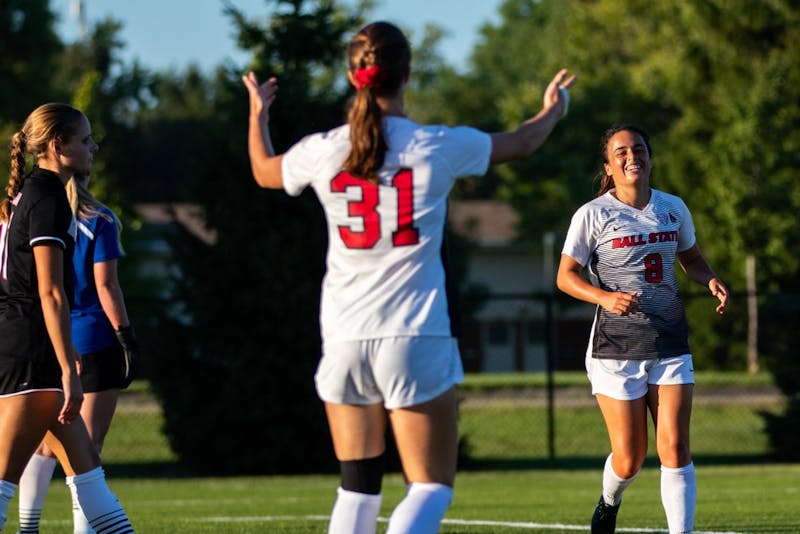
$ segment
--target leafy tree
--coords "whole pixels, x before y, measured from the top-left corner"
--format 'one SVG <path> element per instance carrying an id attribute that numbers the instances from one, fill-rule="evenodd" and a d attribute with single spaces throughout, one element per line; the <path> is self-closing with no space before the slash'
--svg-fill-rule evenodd
<path id="1" fill-rule="evenodd" d="M 195 471 L 225 473 L 326 471 L 335 465 L 333 455 L 319 452 L 329 438 L 321 403 L 317 400 L 312 379 L 319 356 L 318 305 L 326 238 L 325 223 L 315 196 L 308 191 L 295 200 L 281 191 L 260 190 L 252 179 L 246 145 L 248 103 L 239 74 L 220 68 L 202 92 L 202 80 L 193 72 L 182 81 L 161 77 L 158 88 L 166 96 L 145 135 L 175 117 L 174 127 L 187 129 L 187 138 L 178 142 L 197 142 L 178 160 L 190 170 L 188 188 L 205 209 L 208 225 L 217 231 L 217 241 L 209 246 L 185 233 L 175 240 L 181 276 L 176 279 L 175 299 L 183 316 L 164 321 L 153 381 L 166 413 L 165 430 L 175 451 Z M 308 133 L 341 124 L 346 95 L 342 79 L 345 35 L 360 23 L 359 11 L 347 11 L 330 1 L 308 2 L 276 0 L 274 13 L 266 23 L 249 20 L 231 5 L 226 6 L 243 48 L 253 51 L 253 67 L 260 77 L 277 75 L 281 88 L 270 114 L 271 130 L 276 149 L 282 151 Z M 201 100 L 208 112 L 191 114 L 192 103 Z M 216 421 L 213 438 L 209 434 L 209 421 Z"/>
<path id="2" fill-rule="evenodd" d="M 49 6 L 49 0 L 0 0 L 0 135 L 6 144 L 14 132 L 19 129 L 27 115 L 37 106 L 52 99 L 51 92 L 53 85 L 51 77 L 57 55 L 63 46 L 55 31 L 55 16 Z M 4 169 L 9 169 L 9 150 L 0 150 L 0 165 Z"/>
<path id="3" fill-rule="evenodd" d="M 429 90 L 466 105 L 455 107 L 459 119 L 485 128 L 512 127 L 538 106 L 544 84 L 558 68 L 567 67 L 579 75 L 568 117 L 556 129 L 550 139 L 529 160 L 499 168 L 502 183 L 493 195 L 509 200 L 520 214 L 522 239 L 536 242 L 545 230 L 563 234 L 576 207 L 594 196 L 591 178 L 600 167 L 597 140 L 610 123 L 635 122 L 650 131 L 654 150 L 654 186 L 683 196 L 692 211 L 703 252 L 735 292 L 734 305 L 725 319 L 713 318 L 712 303 L 702 289 L 684 279 L 695 354 L 703 367 L 745 367 L 746 311 L 742 301 L 745 255 L 756 256 L 761 291 L 797 291 L 798 249 L 798 207 L 800 182 L 794 179 L 797 163 L 798 73 L 798 7 L 787 0 L 732 3 L 719 0 L 696 2 L 638 0 L 622 3 L 611 0 L 506 0 L 500 8 L 501 23 L 482 27 L 482 40 L 471 55 L 471 71 Z M 480 121 L 486 121 L 501 116 L 500 124 Z"/>
<path id="4" fill-rule="evenodd" d="M 52 84 L 51 76 L 57 56 L 62 47 L 62 43 L 55 31 L 55 16 L 50 8 L 48 0 L 0 0 L 0 122 L 12 121 L 20 124 L 31 110 L 50 99 Z"/>
<path id="5" fill-rule="evenodd" d="M 59 57 L 58 67 L 53 76 L 56 90 L 87 115 L 92 123 L 93 133 L 101 147 L 93 167 L 91 186 L 96 195 L 130 218 L 128 206 L 130 184 L 137 180 L 137 175 L 131 172 L 132 163 L 140 158 L 136 134 L 139 115 L 143 109 L 147 107 L 152 83 L 151 75 L 136 63 L 127 66 L 119 57 L 124 45 L 119 36 L 123 24 L 113 19 L 105 19 L 95 24 L 86 39 L 67 45 Z"/>

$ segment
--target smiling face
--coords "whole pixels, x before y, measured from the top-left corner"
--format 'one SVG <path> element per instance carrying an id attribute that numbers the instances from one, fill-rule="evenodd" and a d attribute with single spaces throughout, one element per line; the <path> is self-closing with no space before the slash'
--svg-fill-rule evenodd
<path id="1" fill-rule="evenodd" d="M 56 141 L 56 151 L 60 166 L 67 175 L 78 174 L 84 175 L 88 174 L 91 170 L 94 155 L 98 151 L 99 147 L 92 137 L 91 127 L 87 118 L 83 115 L 76 125 L 74 131 L 66 140 Z"/>
<path id="2" fill-rule="evenodd" d="M 613 135 L 609 140 L 606 149 L 606 162 L 604 166 L 606 174 L 612 178 L 616 188 L 620 189 L 629 186 L 649 187 L 649 178 L 651 169 L 650 156 L 646 142 L 639 133 L 629 130 L 621 130 Z"/>

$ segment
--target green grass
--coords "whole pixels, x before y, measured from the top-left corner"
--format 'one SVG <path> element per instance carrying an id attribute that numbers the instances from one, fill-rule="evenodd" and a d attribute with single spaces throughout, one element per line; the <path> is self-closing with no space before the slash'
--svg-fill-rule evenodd
<path id="1" fill-rule="evenodd" d="M 574 406 L 556 406 L 556 460 L 548 458 L 545 408 L 529 401 L 531 393 L 547 384 L 542 375 L 492 375 L 468 377 L 463 391 L 483 396 L 460 405 L 460 427 L 472 460 L 459 471 L 454 502 L 447 514 L 441 533 L 548 533 L 589 531 L 587 523 L 599 494 L 602 464 L 608 451 L 608 441 L 599 411 L 593 404 L 583 373 L 558 373 L 556 385 L 575 389 L 587 401 Z M 297 476 L 208 478 L 188 477 L 175 465 L 176 459 L 160 430 L 164 418 L 148 396 L 148 384 L 138 382 L 126 393 L 130 400 L 121 404 L 102 454 L 112 490 L 118 495 L 140 533 L 323 533 L 338 483 L 338 476 Z M 768 446 L 759 411 L 780 411 L 781 404 L 748 397 L 748 392 L 737 388 L 738 403 L 696 403 L 693 411 L 692 446 L 698 471 L 697 530 L 709 532 L 800 533 L 800 464 L 772 464 L 765 461 Z M 645 467 L 626 495 L 617 526 L 642 532 L 665 532 L 666 525 L 660 501 L 658 469 L 652 442 Z M 71 532 L 71 510 L 62 475 L 51 484 L 41 532 L 64 534 Z M 698 387 L 729 386 L 761 388 L 771 383 L 762 376 L 719 374 L 698 376 Z M 405 490 L 400 475 L 392 473 L 385 477 L 382 517 L 387 518 Z M 490 392 L 506 388 L 526 389 L 520 403 L 492 397 Z M 5 532 L 17 531 L 16 499 L 11 503 Z M 382 521 L 378 532 L 385 533 L 386 523 Z"/>
<path id="2" fill-rule="evenodd" d="M 536 407 L 488 406 L 460 408 L 460 433 L 466 440 L 469 456 L 478 462 L 482 460 L 547 459 L 549 451 L 545 409 Z M 726 406 L 722 405 L 698 405 L 693 408 L 692 429 L 692 451 L 697 456 L 762 456 L 768 453 L 768 442 L 763 430 L 764 422 L 757 411 L 762 410 L 778 411 L 779 407 L 775 405 Z M 555 415 L 555 458 L 569 459 L 575 457 L 606 457 L 609 449 L 607 433 L 599 410 L 595 407 L 557 408 Z M 651 456 L 655 450 L 651 425 L 649 449 Z"/>
<path id="3" fill-rule="evenodd" d="M 139 533 L 323 533 L 339 479 L 332 476 L 265 477 L 158 479 L 110 479 L 111 486 L 126 508 Z M 599 494 L 600 469 L 559 470 L 471 471 L 459 473 L 455 498 L 441 530 L 443 534 L 470 533 L 496 534 L 529 532 L 544 533 L 588 531 L 587 523 Z M 800 464 L 763 465 L 698 466 L 699 491 L 696 524 L 697 531 L 763 533 L 799 532 L 800 528 L 797 503 L 800 496 Z M 645 468 L 627 492 L 618 523 L 619 529 L 640 529 L 643 533 L 666 529 L 659 493 L 659 471 L 655 468 Z M 69 497 L 62 481 L 56 480 L 51 486 L 43 518 L 42 531 L 54 534 L 71 533 Z M 384 498 L 381 516 L 385 519 L 402 496 L 403 484 L 398 475 L 388 475 L 384 483 Z M 14 532 L 17 526 L 15 499 L 11 504 L 7 532 Z M 379 532 L 385 532 L 386 522 L 381 522 Z"/>
<path id="4" fill-rule="evenodd" d="M 132 458 L 137 462 L 143 463 L 154 462 L 173 462 L 177 459 L 175 455 L 170 449 L 166 437 L 162 434 L 163 416 L 158 412 L 141 412 L 125 410 L 119 410 L 115 415 L 104 446 L 103 461 L 108 464 L 130 462 Z"/>

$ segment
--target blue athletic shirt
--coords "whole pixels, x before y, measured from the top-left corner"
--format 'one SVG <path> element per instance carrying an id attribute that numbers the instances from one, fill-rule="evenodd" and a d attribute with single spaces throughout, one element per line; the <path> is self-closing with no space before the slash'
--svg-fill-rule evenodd
<path id="1" fill-rule="evenodd" d="M 119 245 L 116 226 L 111 211 L 105 207 L 99 207 L 98 211 L 109 218 L 98 215 L 88 219 L 79 219 L 77 223 L 78 228 L 73 262 L 75 275 L 75 294 L 71 312 L 73 343 L 78 353 L 85 354 L 99 351 L 112 346 L 116 343 L 115 333 L 100 303 L 94 276 L 94 264 L 117 259 L 123 255 Z"/>

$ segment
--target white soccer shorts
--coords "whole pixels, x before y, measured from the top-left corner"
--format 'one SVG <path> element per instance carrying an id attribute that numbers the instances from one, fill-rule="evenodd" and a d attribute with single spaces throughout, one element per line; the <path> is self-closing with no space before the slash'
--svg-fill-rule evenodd
<path id="1" fill-rule="evenodd" d="M 463 381 L 464 376 L 457 340 L 451 337 L 427 336 L 404 336 L 364 340 L 324 343 L 322 356 L 315 377 L 317 392 L 322 400 L 329 403 L 363 405 L 381 403 L 388 409 L 410 407 L 430 400 L 449 390 L 452 386 Z"/>
<path id="2" fill-rule="evenodd" d="M 694 384 L 693 362 L 690 353 L 679 356 L 649 359 L 643 360 L 622 360 L 593 358 L 587 354 L 585 363 L 588 376 L 592 386 L 592 395 L 601 394 L 619 400 L 633 400 L 644 396 L 647 392 L 649 384 L 660 385 L 671 385 Z"/>

